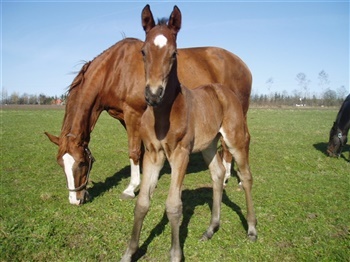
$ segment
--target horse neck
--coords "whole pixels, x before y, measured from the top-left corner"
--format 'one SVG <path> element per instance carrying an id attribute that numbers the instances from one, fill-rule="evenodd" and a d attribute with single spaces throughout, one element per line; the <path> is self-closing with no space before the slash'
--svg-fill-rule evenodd
<path id="1" fill-rule="evenodd" d="M 87 146 L 90 140 L 90 134 L 93 129 L 102 110 L 103 109 L 96 104 L 96 99 L 91 99 L 91 97 L 88 99 L 81 97 L 81 91 L 73 90 L 72 94 L 69 94 L 67 102 L 65 115 L 62 127 L 61 134 L 61 138 L 74 137 L 77 144 L 78 144 Z"/>
<path id="2" fill-rule="evenodd" d="M 343 134 L 344 135 L 348 133 L 350 126 L 350 100 L 347 98 L 343 103 L 338 113 L 337 118 L 335 122 L 336 123 L 338 128 L 340 129 Z"/>
<path id="3" fill-rule="evenodd" d="M 162 104 L 157 107 L 155 111 L 166 112 L 171 110 L 173 104 L 178 96 L 181 92 L 181 86 L 177 73 L 177 61 L 176 59 L 169 74 L 168 80 Z"/>

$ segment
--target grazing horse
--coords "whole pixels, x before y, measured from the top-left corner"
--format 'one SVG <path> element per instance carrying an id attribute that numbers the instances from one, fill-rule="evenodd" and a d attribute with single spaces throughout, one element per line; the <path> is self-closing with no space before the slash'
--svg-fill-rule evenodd
<path id="1" fill-rule="evenodd" d="M 73 81 L 69 89 L 61 132 L 59 137 L 46 133 L 51 142 L 59 146 L 57 157 L 57 161 L 65 172 L 68 186 L 70 203 L 78 205 L 84 203 L 88 196 L 86 187 L 93 160 L 89 147 L 90 135 L 101 112 L 105 110 L 114 118 L 120 121 L 127 130 L 128 146 L 131 170 L 131 182 L 122 194 L 122 198 L 131 198 L 135 196 L 134 192 L 140 183 L 140 171 L 139 164 L 141 153 L 141 140 L 139 130 L 141 117 L 146 108 L 146 103 L 143 95 L 145 83 L 143 59 L 141 53 L 143 42 L 132 38 L 126 38 L 106 50 L 92 61 L 85 64 Z M 198 48 L 178 49 L 178 74 L 181 82 L 192 88 L 207 83 L 222 83 L 237 95 L 242 105 L 242 109 L 245 117 L 248 111 L 252 80 L 251 73 L 243 61 L 235 55 L 223 49 L 212 47 L 202 47 Z M 227 166 L 227 178 L 230 174 L 231 157 L 224 149 L 225 154 L 224 159 Z M 144 9 L 151 14 L 150 8 L 147 4 Z M 150 23 L 155 23 L 152 15 L 149 15 Z"/>
<path id="2" fill-rule="evenodd" d="M 134 221 L 131 239 L 122 261 L 130 261 L 137 250 L 143 221 L 150 207 L 150 199 L 155 189 L 160 172 L 167 158 L 171 167 L 171 178 L 170 187 L 166 203 L 166 213 L 171 226 L 171 261 L 181 261 L 183 254 L 180 246 L 179 231 L 182 212 L 181 190 L 189 159 L 190 153 L 201 152 L 209 167 L 213 184 L 213 205 L 210 225 L 203 235 L 202 240 L 210 239 L 219 228 L 220 220 L 220 212 L 225 172 L 225 168 L 217 149 L 218 141 L 221 135 L 225 144 L 237 163 L 238 173 L 245 191 L 247 210 L 248 236 L 253 242 L 257 239 L 256 220 L 251 193 L 252 181 L 248 158 L 249 152 L 249 135 L 246 121 L 239 99 L 231 90 L 219 84 L 213 84 L 203 85 L 192 90 L 181 85 L 177 73 L 177 49 L 176 40 L 177 34 L 181 27 L 181 14 L 179 9 L 175 6 L 169 20 L 168 24 L 162 23 L 155 25 L 149 22 L 149 12 L 143 11 L 143 27 L 146 33 L 146 39 L 142 48 L 142 54 L 144 58 L 146 82 L 144 94 L 148 106 L 141 119 L 140 133 L 145 147 L 145 152 L 143 160 L 143 177 L 134 212 Z"/>
<path id="3" fill-rule="evenodd" d="M 349 94 L 342 104 L 342 105 L 337 115 L 336 120 L 331 128 L 327 150 L 328 155 L 332 157 L 338 157 L 341 155 L 342 149 L 345 145 L 347 142 L 347 137 L 350 126 L 350 94 Z"/>

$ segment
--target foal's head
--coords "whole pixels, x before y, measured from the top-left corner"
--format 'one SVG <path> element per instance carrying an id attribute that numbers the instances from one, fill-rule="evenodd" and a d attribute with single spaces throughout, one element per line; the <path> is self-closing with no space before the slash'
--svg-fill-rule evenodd
<path id="1" fill-rule="evenodd" d="M 177 50 L 176 37 L 181 27 L 181 13 L 177 6 L 175 6 L 167 24 L 163 21 L 156 25 L 148 4 L 142 11 L 142 25 L 146 33 L 146 39 L 141 51 L 143 56 L 144 61 L 146 78 L 145 97 L 148 105 L 155 106 L 161 103 L 164 96 L 166 87 L 168 83 L 170 74 L 176 61 Z"/>

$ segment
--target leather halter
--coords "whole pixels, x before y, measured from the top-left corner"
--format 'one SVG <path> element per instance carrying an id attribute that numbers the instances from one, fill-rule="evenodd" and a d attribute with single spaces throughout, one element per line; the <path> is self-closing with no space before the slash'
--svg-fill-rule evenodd
<path id="1" fill-rule="evenodd" d="M 85 147 L 85 151 L 88 155 L 89 160 L 89 164 L 88 171 L 86 177 L 86 181 L 81 185 L 80 186 L 73 189 L 71 189 L 67 187 L 68 191 L 72 192 L 76 192 L 80 191 L 85 188 L 88 183 L 90 172 L 92 168 L 92 164 L 95 160 L 91 153 L 91 151 L 87 148 L 89 147 Z"/>
<path id="2" fill-rule="evenodd" d="M 86 177 L 86 181 L 81 185 L 80 186 L 73 189 L 67 188 L 69 192 L 76 192 L 80 191 L 86 187 L 88 183 L 89 178 L 91 169 L 92 169 L 92 165 L 95 160 L 91 152 L 87 146 L 84 149 L 84 150 L 87 154 L 89 159 L 89 163 L 88 170 Z M 76 136 L 70 133 L 65 136 L 69 137 L 76 137 Z"/>
<path id="3" fill-rule="evenodd" d="M 343 137 L 342 132 L 339 132 L 337 136 L 339 140 L 340 145 L 339 148 L 339 153 L 336 155 L 339 157 L 341 155 L 343 146 L 344 146 L 342 138 Z"/>

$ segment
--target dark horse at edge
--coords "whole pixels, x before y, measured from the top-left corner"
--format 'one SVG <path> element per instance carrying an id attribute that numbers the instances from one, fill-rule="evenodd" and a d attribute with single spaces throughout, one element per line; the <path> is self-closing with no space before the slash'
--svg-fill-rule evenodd
<path id="1" fill-rule="evenodd" d="M 69 203 L 78 205 L 83 204 L 89 197 L 86 188 L 94 159 L 88 147 L 91 133 L 102 111 L 106 111 L 114 118 L 120 121 L 127 131 L 129 156 L 131 169 L 131 179 L 129 184 L 122 194 L 122 198 L 131 198 L 135 196 L 134 192 L 140 184 L 140 174 L 141 140 L 139 130 L 141 117 L 146 109 L 146 103 L 143 95 L 145 82 L 143 58 L 141 52 L 143 42 L 137 39 L 126 38 L 106 50 L 92 61 L 86 63 L 75 78 L 69 89 L 61 132 L 58 137 L 46 132 L 49 140 L 58 146 L 57 162 L 63 169 L 66 176 L 69 193 Z M 223 49 L 215 47 L 199 47 L 193 48 L 178 49 L 178 73 L 180 81 L 190 89 L 206 83 L 219 83 L 224 85 L 235 93 L 240 101 L 245 119 L 248 111 L 252 80 L 251 72 L 243 61 L 235 55 Z M 232 157 L 227 150 L 223 150 L 224 154 L 223 158 L 226 169 L 226 179 L 230 174 Z M 150 6 L 146 5 L 145 9 L 150 10 Z M 151 23 L 155 24 L 153 17 Z"/>
<path id="2" fill-rule="evenodd" d="M 335 121 L 330 131 L 329 140 L 327 150 L 327 154 L 332 157 L 338 157 L 341 155 L 343 147 L 346 145 L 347 141 L 348 132 L 350 127 L 350 93 L 346 98 L 342 104 Z"/>

